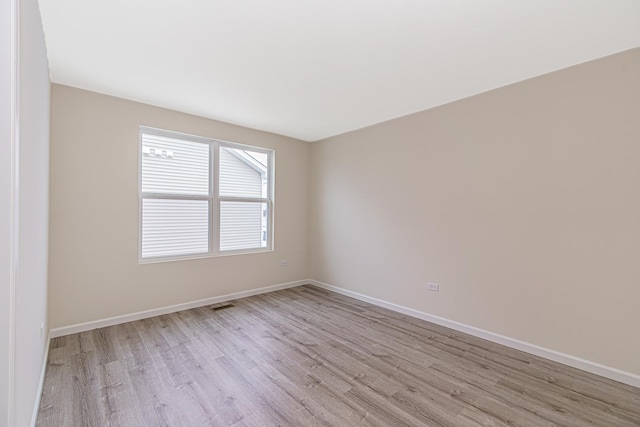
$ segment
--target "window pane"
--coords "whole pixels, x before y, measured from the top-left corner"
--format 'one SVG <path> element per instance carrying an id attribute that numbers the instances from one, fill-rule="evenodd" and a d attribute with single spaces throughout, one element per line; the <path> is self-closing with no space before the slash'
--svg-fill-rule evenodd
<path id="1" fill-rule="evenodd" d="M 263 198 L 267 198 L 267 154 L 253 151 L 224 147 L 220 147 L 219 176 L 219 191 L 221 196 Z"/>
<path id="2" fill-rule="evenodd" d="M 220 204 L 220 250 L 223 251 L 266 248 L 268 237 L 268 204 L 257 202 L 242 202 L 222 201 Z"/>
<path id="3" fill-rule="evenodd" d="M 142 258 L 185 255 L 190 254 L 208 253 L 209 229 L 209 203 L 205 200 L 144 199 L 143 198 L 142 209 Z"/>
<path id="4" fill-rule="evenodd" d="M 142 192 L 184 195 L 196 195 L 207 196 L 209 192 L 209 144 L 188 141 L 150 134 L 142 134 Z"/>

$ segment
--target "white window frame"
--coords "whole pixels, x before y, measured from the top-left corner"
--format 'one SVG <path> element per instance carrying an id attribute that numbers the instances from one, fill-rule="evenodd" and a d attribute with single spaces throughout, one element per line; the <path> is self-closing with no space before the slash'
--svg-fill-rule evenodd
<path id="1" fill-rule="evenodd" d="M 138 149 L 139 153 L 138 170 L 139 213 L 138 236 L 138 263 L 149 263 L 184 260 L 213 257 L 274 251 L 274 206 L 275 150 L 244 144 L 171 131 L 145 126 L 139 126 L 139 136 Z M 204 253 L 142 258 L 142 213 L 143 199 L 161 199 L 188 200 L 207 200 L 209 204 L 209 226 L 208 243 L 209 251 Z M 187 195 L 179 195 L 159 193 L 142 192 L 142 184 L 143 134 L 149 134 L 167 137 L 209 145 L 209 196 Z M 219 191 L 219 163 L 221 147 L 259 152 L 267 155 L 267 198 L 220 196 Z M 220 251 L 220 206 L 223 201 L 266 203 L 268 211 L 267 238 L 267 247 L 247 249 Z"/>

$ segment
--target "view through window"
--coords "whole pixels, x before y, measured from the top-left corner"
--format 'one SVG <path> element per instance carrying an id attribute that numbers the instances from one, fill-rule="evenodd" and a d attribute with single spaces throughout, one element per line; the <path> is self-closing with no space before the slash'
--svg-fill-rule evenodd
<path id="1" fill-rule="evenodd" d="M 274 154 L 273 150 L 141 127 L 140 138 L 140 260 L 176 259 L 241 252 L 272 250 L 273 193 L 272 182 Z"/>

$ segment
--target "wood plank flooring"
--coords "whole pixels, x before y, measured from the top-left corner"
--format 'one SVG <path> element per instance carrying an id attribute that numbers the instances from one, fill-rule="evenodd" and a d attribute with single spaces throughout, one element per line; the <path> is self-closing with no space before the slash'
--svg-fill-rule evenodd
<path id="1" fill-rule="evenodd" d="M 449 426 L 640 426 L 640 389 L 635 388 L 318 288 L 305 286 L 233 301 L 230 308 L 224 303 L 52 339 L 37 426 Z"/>

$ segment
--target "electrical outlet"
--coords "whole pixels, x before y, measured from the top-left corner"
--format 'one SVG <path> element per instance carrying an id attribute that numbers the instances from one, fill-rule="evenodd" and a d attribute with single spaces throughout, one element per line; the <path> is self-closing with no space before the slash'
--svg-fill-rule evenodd
<path id="1" fill-rule="evenodd" d="M 439 284 L 435 283 L 429 283 L 428 282 L 427 287 L 429 291 L 433 291 L 438 292 L 439 290 Z"/>
<path id="2" fill-rule="evenodd" d="M 44 322 L 42 322 L 40 326 L 40 338 L 42 339 L 44 336 Z"/>
<path id="3" fill-rule="evenodd" d="M 288 260 L 281 260 L 281 267 L 288 267 Z"/>

